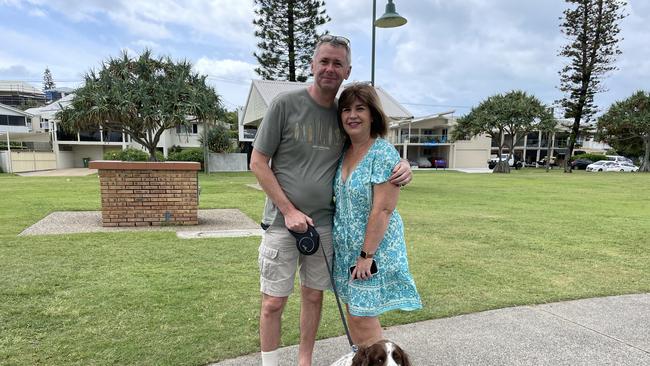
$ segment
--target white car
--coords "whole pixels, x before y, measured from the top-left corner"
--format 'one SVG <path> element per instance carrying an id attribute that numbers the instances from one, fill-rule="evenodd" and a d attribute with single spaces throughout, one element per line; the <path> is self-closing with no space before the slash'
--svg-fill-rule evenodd
<path id="1" fill-rule="evenodd" d="M 639 167 L 627 162 L 617 162 L 616 161 L 615 166 L 608 167 L 608 171 L 633 172 L 637 172 L 639 169 Z"/>
<path id="2" fill-rule="evenodd" d="M 586 171 L 589 172 L 598 172 L 607 171 L 610 166 L 616 165 L 617 164 L 613 161 L 605 160 L 600 160 L 588 165 L 587 164 Z"/>
<path id="3" fill-rule="evenodd" d="M 594 163 L 590 164 L 586 167 L 586 171 L 595 172 L 599 172 L 603 171 L 608 172 L 635 172 L 639 170 L 639 167 L 633 165 L 633 164 L 625 162 L 618 162 L 605 160 L 601 160 Z"/>
<path id="4" fill-rule="evenodd" d="M 431 168 L 432 166 L 432 164 L 430 160 L 425 157 L 419 157 L 417 160 L 417 166 L 420 168 Z"/>

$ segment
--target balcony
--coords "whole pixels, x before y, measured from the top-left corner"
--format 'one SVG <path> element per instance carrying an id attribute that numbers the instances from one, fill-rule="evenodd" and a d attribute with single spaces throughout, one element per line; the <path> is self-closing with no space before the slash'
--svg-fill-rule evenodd
<path id="1" fill-rule="evenodd" d="M 390 142 L 394 144 L 400 144 L 404 143 L 408 141 L 409 144 L 420 144 L 431 145 L 448 143 L 448 136 L 440 134 L 439 135 L 427 134 L 411 134 L 410 137 L 407 133 L 407 135 L 402 135 L 401 137 L 393 136 L 390 138 Z"/>
<path id="2" fill-rule="evenodd" d="M 568 139 L 556 139 L 554 145 L 555 148 L 566 148 L 568 144 Z"/>

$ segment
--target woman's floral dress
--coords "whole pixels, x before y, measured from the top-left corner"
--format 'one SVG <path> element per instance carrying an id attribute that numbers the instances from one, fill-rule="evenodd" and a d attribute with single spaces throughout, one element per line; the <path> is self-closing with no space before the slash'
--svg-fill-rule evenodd
<path id="1" fill-rule="evenodd" d="M 394 309 L 411 310 L 421 309 L 421 301 L 408 266 L 404 236 L 403 222 L 397 210 L 393 212 L 383 239 L 376 251 L 375 258 L 379 271 L 369 279 L 350 281 L 350 267 L 355 265 L 364 241 L 368 220 L 372 205 L 373 185 L 387 182 L 395 165 L 399 162 L 399 155 L 393 146 L 384 139 L 377 138 L 365 156 L 357 165 L 344 182 L 341 177 L 343 157 L 339 162 L 334 182 L 336 209 L 334 218 L 333 239 L 335 253 L 334 268 L 334 276 L 337 293 L 348 306 L 351 314 L 357 316 L 375 316 Z"/>

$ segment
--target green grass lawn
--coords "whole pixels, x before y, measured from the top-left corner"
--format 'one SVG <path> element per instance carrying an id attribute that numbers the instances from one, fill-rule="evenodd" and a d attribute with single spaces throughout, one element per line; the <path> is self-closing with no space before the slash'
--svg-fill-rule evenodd
<path id="1" fill-rule="evenodd" d="M 100 209 L 98 177 L 47 178 L 0 175 L 0 365 L 79 364 L 197 365 L 258 351 L 258 307 L 257 238 L 181 240 L 168 232 L 109 233 L 17 237 L 20 232 L 53 211 Z M 416 172 L 415 181 L 402 191 L 399 208 L 405 222 L 411 268 L 424 303 L 424 309 L 416 312 L 391 312 L 381 318 L 386 326 L 504 307 L 598 296 L 650 292 L 650 174 L 593 174 L 527 169 L 504 175 L 445 172 Z M 245 185 L 256 181 L 250 173 L 201 175 L 201 208 L 239 208 L 257 222 L 260 218 L 265 195 Z M 284 317 L 282 343 L 287 346 L 298 342 L 298 296 L 292 296 Z M 331 292 L 327 297 L 319 338 L 344 334 Z"/>

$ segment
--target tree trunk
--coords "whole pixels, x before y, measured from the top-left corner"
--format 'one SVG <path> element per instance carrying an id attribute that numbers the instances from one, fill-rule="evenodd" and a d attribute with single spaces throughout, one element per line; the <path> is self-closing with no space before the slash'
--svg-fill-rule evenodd
<path id="1" fill-rule="evenodd" d="M 580 105 L 579 115 L 575 117 L 568 143 L 567 145 L 565 158 L 564 163 L 564 173 L 572 173 L 572 171 L 570 163 L 570 159 L 573 153 L 575 142 L 579 133 L 580 125 L 580 121 L 582 112 L 582 108 Z"/>
<path id="2" fill-rule="evenodd" d="M 503 173 L 507 174 L 510 173 L 510 169 L 511 170 L 507 160 L 506 161 L 502 161 L 500 159 L 493 170 L 493 173 Z"/>
<path id="3" fill-rule="evenodd" d="M 639 171 L 644 172 L 650 172 L 650 134 L 645 136 L 644 135 L 643 141 L 644 139 L 644 145 L 645 149 L 644 154 L 644 158 L 641 166 L 639 170 Z"/>
<path id="4" fill-rule="evenodd" d="M 156 150 L 155 146 L 147 146 L 148 151 L 150 156 L 149 157 L 149 161 L 155 162 L 156 160 L 157 162 L 156 155 Z"/>

